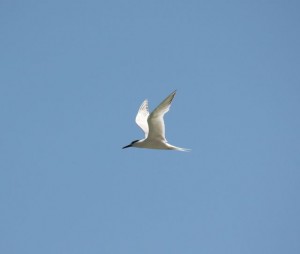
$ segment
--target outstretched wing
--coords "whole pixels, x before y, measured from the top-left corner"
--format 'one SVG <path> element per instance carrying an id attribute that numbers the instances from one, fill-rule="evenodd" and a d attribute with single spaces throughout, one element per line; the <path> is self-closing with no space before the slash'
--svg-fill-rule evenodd
<path id="1" fill-rule="evenodd" d="M 148 118 L 149 132 L 148 137 L 149 139 L 158 140 L 160 141 L 167 142 L 167 141 L 165 137 L 165 128 L 163 116 L 169 111 L 171 103 L 176 93 L 176 91 L 174 91 L 165 99 L 158 105 L 156 109 L 152 112 Z"/>
<path id="2" fill-rule="evenodd" d="M 135 120 L 138 126 L 142 129 L 145 134 L 145 138 L 147 138 L 149 130 L 148 125 L 148 124 L 147 120 L 149 115 L 148 106 L 148 100 L 146 99 L 141 105 L 137 114 Z"/>

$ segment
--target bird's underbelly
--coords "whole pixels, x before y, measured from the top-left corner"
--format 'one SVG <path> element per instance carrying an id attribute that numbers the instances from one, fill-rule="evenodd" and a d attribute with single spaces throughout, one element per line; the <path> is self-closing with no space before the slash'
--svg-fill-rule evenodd
<path id="1" fill-rule="evenodd" d="M 146 138 L 146 140 L 138 144 L 138 147 L 142 148 L 155 149 L 160 149 L 169 150 L 170 148 L 167 143 L 161 141 L 153 140 L 147 140 Z"/>

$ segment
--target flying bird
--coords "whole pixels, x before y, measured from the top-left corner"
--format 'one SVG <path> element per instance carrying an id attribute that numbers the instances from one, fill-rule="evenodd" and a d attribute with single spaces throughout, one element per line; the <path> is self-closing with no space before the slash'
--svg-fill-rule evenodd
<path id="1" fill-rule="evenodd" d="M 145 138 L 140 140 L 135 140 L 128 145 L 122 148 L 134 147 L 139 148 L 158 149 L 169 150 L 188 151 L 189 149 L 177 147 L 169 144 L 165 137 L 165 132 L 164 115 L 169 111 L 171 103 L 175 96 L 176 91 L 174 91 L 165 99 L 149 114 L 148 105 L 148 99 L 144 100 L 140 107 L 135 120 L 138 126 L 142 129 L 145 134 Z"/>

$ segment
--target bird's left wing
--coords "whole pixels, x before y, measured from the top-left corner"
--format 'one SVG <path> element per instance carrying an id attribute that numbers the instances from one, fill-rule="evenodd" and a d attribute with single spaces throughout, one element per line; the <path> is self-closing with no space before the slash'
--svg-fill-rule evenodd
<path id="1" fill-rule="evenodd" d="M 175 96 L 176 92 L 176 90 L 173 92 L 156 107 L 153 111 L 148 118 L 149 132 L 149 138 L 155 140 L 159 140 L 164 142 L 168 142 L 167 141 L 165 137 L 165 126 L 163 116 L 169 111 L 171 103 Z"/>
<path id="2" fill-rule="evenodd" d="M 147 138 L 149 130 L 148 124 L 147 120 L 149 115 L 148 106 L 148 100 L 146 99 L 141 105 L 137 114 L 135 120 L 138 126 L 142 129 L 145 134 L 145 138 Z"/>

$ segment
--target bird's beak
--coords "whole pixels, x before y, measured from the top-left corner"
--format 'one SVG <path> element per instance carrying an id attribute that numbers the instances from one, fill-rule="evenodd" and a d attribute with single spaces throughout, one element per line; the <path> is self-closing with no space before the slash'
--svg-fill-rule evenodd
<path id="1" fill-rule="evenodd" d="M 121 148 L 124 149 L 132 146 L 131 145 L 131 144 L 128 145 Z"/>

